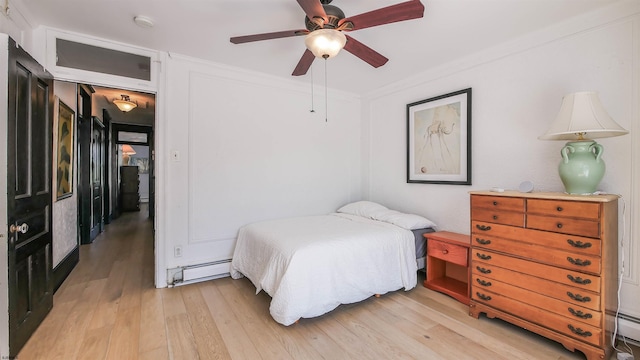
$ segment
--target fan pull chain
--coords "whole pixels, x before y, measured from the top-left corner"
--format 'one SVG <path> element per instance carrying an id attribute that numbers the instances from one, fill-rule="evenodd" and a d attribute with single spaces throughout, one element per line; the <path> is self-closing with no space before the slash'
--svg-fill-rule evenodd
<path id="1" fill-rule="evenodd" d="M 314 107 L 314 95 L 313 76 L 313 69 L 311 66 L 310 71 L 310 76 L 311 82 L 310 80 L 311 86 L 311 107 L 310 112 L 313 113 L 315 112 Z"/>

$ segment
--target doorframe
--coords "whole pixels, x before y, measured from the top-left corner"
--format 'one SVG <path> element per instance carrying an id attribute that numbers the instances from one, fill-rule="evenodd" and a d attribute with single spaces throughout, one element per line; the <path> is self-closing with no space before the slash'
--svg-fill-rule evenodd
<path id="1" fill-rule="evenodd" d="M 5 169 L 7 168 L 8 153 L 7 148 L 8 132 L 8 76 L 3 76 L 0 88 L 0 168 Z M 4 356 L 9 354 L 9 308 L 8 297 L 9 290 L 7 285 L 0 288 L 0 317 L 0 355 Z M 8 254 L 8 245 L 6 239 L 8 238 L 7 195 L 7 191 L 0 191 L 0 240 L 0 253 L 4 254 Z M 0 256 L 0 276 L 4 279 L 8 279 L 8 256 Z M 8 50 L 5 51 L 4 56 L 0 56 L 0 69 L 8 70 Z M 0 34 L 0 45 L 2 49 L 8 49 L 9 45 L 9 36 L 6 34 Z M 0 176 L 0 188 L 7 189 L 7 176 Z"/>
<path id="2" fill-rule="evenodd" d="M 122 144 L 125 144 L 147 146 L 149 150 L 149 198 L 148 215 L 150 219 L 154 219 L 155 190 L 154 181 L 155 167 L 153 154 L 155 153 L 153 140 L 155 128 L 155 125 L 137 125 L 118 123 L 113 123 L 111 127 L 111 134 L 112 140 L 115 146 Z M 118 135 L 120 131 L 139 133 L 145 133 L 147 136 L 147 140 L 143 142 L 129 141 L 125 141 L 119 140 Z M 115 175 L 116 183 L 114 186 L 114 191 L 116 194 L 116 198 L 119 199 L 119 190 L 120 180 L 119 175 Z M 122 213 L 119 204 L 116 207 L 118 213 Z M 113 161 L 117 164 L 117 159 L 114 157 Z M 118 157 L 120 154 L 116 152 Z M 115 172 L 119 174 L 119 170 Z"/>
<path id="3" fill-rule="evenodd" d="M 91 95 L 94 91 L 89 85 L 81 84 L 77 84 L 78 89 L 77 96 L 77 137 L 76 137 L 78 153 L 76 166 L 78 175 L 77 180 L 78 201 L 77 228 L 78 240 L 79 244 L 87 244 L 91 243 L 91 191 L 90 184 L 85 183 L 86 179 L 90 179 L 90 146 L 91 140 L 92 104 Z M 89 128 L 88 137 L 83 132 L 88 124 Z M 89 146 L 83 146 L 83 142 L 89 141 Z M 87 161 L 87 155 L 89 161 L 83 168 L 83 163 Z M 87 217 L 86 210 L 87 208 L 89 212 Z M 89 202 L 87 207 L 87 198 Z"/>

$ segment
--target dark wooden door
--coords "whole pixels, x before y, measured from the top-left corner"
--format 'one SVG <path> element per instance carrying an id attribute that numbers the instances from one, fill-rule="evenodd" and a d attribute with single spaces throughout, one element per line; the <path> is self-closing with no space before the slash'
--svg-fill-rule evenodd
<path id="1" fill-rule="evenodd" d="M 9 80 L 7 177 L 8 243 L 9 331 L 10 358 L 14 358 L 53 306 L 52 288 L 51 207 L 52 198 L 51 189 L 51 164 L 53 104 L 53 83 L 51 75 L 22 49 L 17 47 L 14 41 L 10 39 L 8 75 Z"/>
<path id="2" fill-rule="evenodd" d="M 103 215 L 104 207 L 103 201 L 104 163 L 104 153 L 105 145 L 104 141 L 105 135 L 104 125 L 95 117 L 92 119 L 91 152 L 90 160 L 91 166 L 91 197 L 92 201 L 91 224 L 91 240 L 95 239 L 95 237 L 103 231 L 104 225 L 104 219 Z"/>

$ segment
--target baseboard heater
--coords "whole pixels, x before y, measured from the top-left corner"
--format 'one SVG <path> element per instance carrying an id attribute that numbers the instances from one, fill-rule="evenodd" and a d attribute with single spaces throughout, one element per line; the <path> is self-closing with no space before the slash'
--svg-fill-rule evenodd
<path id="1" fill-rule="evenodd" d="M 168 279 L 172 279 L 169 284 L 169 286 L 178 286 L 220 278 L 229 276 L 230 274 L 231 259 L 220 261 L 181 267 L 169 270 L 170 275 Z"/>
<path id="2" fill-rule="evenodd" d="M 618 334 L 624 336 L 627 340 L 631 340 L 635 345 L 640 345 L 640 319 L 635 317 L 623 314 L 619 314 L 618 323 L 619 327 Z"/>

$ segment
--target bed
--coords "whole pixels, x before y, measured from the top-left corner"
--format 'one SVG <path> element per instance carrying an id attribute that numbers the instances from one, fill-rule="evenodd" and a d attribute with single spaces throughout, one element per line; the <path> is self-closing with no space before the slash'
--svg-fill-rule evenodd
<path id="1" fill-rule="evenodd" d="M 254 223 L 242 227 L 239 231 L 231 267 L 231 276 L 235 279 L 246 277 L 256 286 L 256 294 L 263 290 L 271 296 L 270 313 L 275 321 L 286 326 L 293 324 L 301 318 L 311 318 L 327 313 L 341 304 L 355 303 L 372 296 L 402 289 L 409 290 L 417 285 L 418 258 L 424 255 L 424 241 L 416 238 L 436 227 L 432 222 L 421 216 L 401 213 L 372 202 L 361 201 L 344 206 L 335 213 L 324 215 L 288 218 Z"/>

